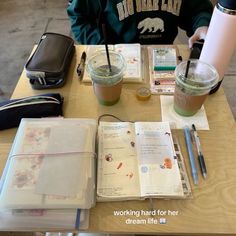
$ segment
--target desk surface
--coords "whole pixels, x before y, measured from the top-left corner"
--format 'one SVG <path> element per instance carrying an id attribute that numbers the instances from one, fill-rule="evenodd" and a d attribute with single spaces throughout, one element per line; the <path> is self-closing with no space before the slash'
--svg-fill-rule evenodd
<path id="1" fill-rule="evenodd" d="M 90 225 L 88 231 L 97 232 L 122 233 L 151 234 L 168 234 L 181 235 L 185 234 L 190 235 L 194 234 L 231 235 L 236 234 L 236 132 L 236 125 L 223 91 L 221 88 L 217 93 L 208 97 L 205 106 L 210 127 L 210 131 L 199 131 L 206 164 L 208 171 L 207 180 L 204 181 L 200 176 L 199 186 L 194 186 L 192 181 L 188 159 L 186 158 L 187 169 L 189 174 L 194 198 L 186 200 L 161 200 L 157 199 L 153 200 L 154 210 L 166 211 L 166 224 L 161 224 L 153 221 L 151 217 L 143 214 L 150 210 L 149 201 L 131 201 L 119 202 L 97 203 L 95 207 L 90 211 Z M 59 92 L 65 97 L 64 110 L 64 117 L 76 117 L 95 118 L 105 113 L 109 113 L 117 116 L 124 120 L 149 121 L 161 121 L 160 101 L 159 96 L 152 96 L 149 101 L 138 101 L 135 96 L 135 89 L 141 85 L 128 84 L 124 84 L 120 101 L 116 105 L 109 107 L 99 105 L 94 94 L 91 84 L 83 84 L 78 81 L 75 69 L 81 54 L 83 50 L 83 46 L 77 46 L 76 50 L 76 54 L 72 62 L 67 81 L 64 87 L 56 90 L 32 90 L 29 84 L 24 71 L 21 76 L 12 96 L 12 98 L 17 98 L 49 92 Z M 17 129 L 10 129 L 1 132 L 0 139 L 0 174 L 2 171 Z M 184 138 L 182 130 L 178 130 L 183 155 L 187 157 L 187 152 L 185 147 Z M 188 49 L 184 46 L 179 46 L 181 56 L 185 59 L 188 55 Z M 128 216 L 115 216 L 113 212 L 119 210 Z M 138 217 L 134 216 L 128 214 L 134 212 L 142 214 Z M 160 219 L 161 216 L 156 215 L 153 219 Z M 147 64 L 145 70 L 149 70 Z M 128 218 L 135 221 L 127 221 Z M 145 58 L 147 53 L 145 48 Z"/>

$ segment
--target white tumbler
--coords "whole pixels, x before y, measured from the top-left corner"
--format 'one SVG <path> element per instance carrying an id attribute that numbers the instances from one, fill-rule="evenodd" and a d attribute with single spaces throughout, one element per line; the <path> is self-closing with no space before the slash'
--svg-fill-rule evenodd
<path id="1" fill-rule="evenodd" d="M 216 92 L 220 86 L 224 76 L 225 72 L 228 67 L 231 58 L 233 54 L 236 47 L 236 0 L 219 0 L 216 6 L 215 6 L 206 37 L 202 50 L 201 54 L 199 59 L 205 62 L 214 66 L 219 74 L 219 81 L 217 85 L 213 88 L 210 93 Z"/>

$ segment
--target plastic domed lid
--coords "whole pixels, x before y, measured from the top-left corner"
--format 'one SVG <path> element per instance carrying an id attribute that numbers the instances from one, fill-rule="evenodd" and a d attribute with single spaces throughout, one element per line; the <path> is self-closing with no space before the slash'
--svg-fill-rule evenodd
<path id="1" fill-rule="evenodd" d="M 219 0 L 218 2 L 222 7 L 233 10 L 236 10 L 236 0 Z"/>

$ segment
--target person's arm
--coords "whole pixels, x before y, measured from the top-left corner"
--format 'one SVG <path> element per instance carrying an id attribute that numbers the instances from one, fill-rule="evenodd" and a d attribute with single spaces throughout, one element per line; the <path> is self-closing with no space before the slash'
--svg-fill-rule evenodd
<path id="1" fill-rule="evenodd" d="M 201 26 L 197 28 L 194 33 L 189 39 L 188 41 L 189 47 L 190 48 L 192 48 L 193 44 L 197 41 L 201 40 L 205 40 L 208 29 L 208 26 Z"/>
<path id="2" fill-rule="evenodd" d="M 101 9 L 101 7 L 98 2 L 100 1 L 86 0 L 72 0 L 69 4 L 67 8 L 67 12 L 71 23 L 71 27 L 74 37 L 79 43 L 84 44 L 102 44 L 103 42 L 103 38 L 97 23 Z"/>
<path id="3" fill-rule="evenodd" d="M 205 39 L 210 21 L 213 9 L 213 7 L 210 1 L 208 0 L 193 0 L 189 1 L 187 0 L 183 0 L 180 12 L 179 24 L 180 28 L 184 29 L 189 37 L 190 37 L 189 42 L 189 47 L 191 47 L 194 42 L 198 40 Z"/>

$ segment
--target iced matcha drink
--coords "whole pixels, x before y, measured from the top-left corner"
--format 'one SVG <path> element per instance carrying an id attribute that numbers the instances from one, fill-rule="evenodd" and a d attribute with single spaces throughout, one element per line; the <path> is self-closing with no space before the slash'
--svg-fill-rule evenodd
<path id="1" fill-rule="evenodd" d="M 179 115 L 186 116 L 191 116 L 195 114 L 200 109 L 208 95 L 208 94 L 212 87 L 214 87 L 217 82 L 219 77 L 216 69 L 212 66 L 206 63 L 202 62 L 198 60 L 191 60 L 189 66 L 188 72 L 186 75 L 187 65 L 187 61 L 180 63 L 176 68 L 175 73 L 176 81 L 174 97 L 174 109 Z"/>
<path id="2" fill-rule="evenodd" d="M 94 92 L 100 104 L 105 105 L 113 105 L 119 101 L 122 89 L 123 76 L 125 68 L 125 61 L 122 55 L 118 53 L 111 51 L 110 50 L 109 54 L 111 66 L 110 69 L 107 62 L 106 51 L 100 51 L 95 55 L 91 58 L 89 60 L 87 65 L 87 69 L 91 77 L 93 84 Z"/>

